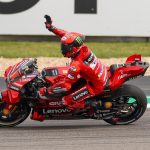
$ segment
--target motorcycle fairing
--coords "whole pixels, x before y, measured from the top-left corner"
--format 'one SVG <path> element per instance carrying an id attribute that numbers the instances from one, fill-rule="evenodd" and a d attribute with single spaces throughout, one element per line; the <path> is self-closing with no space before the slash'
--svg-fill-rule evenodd
<path id="1" fill-rule="evenodd" d="M 131 78 L 136 76 L 143 75 L 148 67 L 149 66 L 145 62 L 141 62 L 141 60 L 140 55 L 134 55 L 136 56 L 131 56 L 127 59 L 126 63 L 121 66 L 120 66 L 114 70 L 114 74 L 108 73 L 110 74 L 109 79 L 110 82 L 109 87 L 111 89 L 110 93 L 113 93 L 113 91 L 120 87 L 127 80 Z M 4 101 L 8 103 L 14 104 L 18 103 L 21 99 L 21 88 L 28 83 L 33 80 L 36 76 L 32 77 L 33 73 L 29 76 L 21 76 L 20 78 L 16 78 L 16 80 L 9 80 L 8 76 L 10 76 L 12 72 L 13 73 L 14 73 L 14 66 L 7 68 L 5 75 L 6 81 L 8 88 L 9 89 L 2 91 L 3 102 Z M 61 103 L 62 101 L 62 97 L 50 98 L 45 98 L 47 99 L 41 98 L 29 97 L 28 101 L 32 103 L 34 100 L 36 103 L 36 105 L 33 105 L 33 113 L 37 111 L 40 116 L 44 108 L 44 112 L 47 113 L 46 116 L 49 115 L 52 117 L 55 116 L 56 118 L 67 114 L 69 115 L 73 113 L 65 109 L 65 106 Z M 69 66 L 65 67 L 54 67 L 44 68 L 42 76 L 44 80 L 52 85 L 58 82 L 63 79 L 66 75 L 69 68 Z M 79 86 L 75 86 L 75 88 L 71 89 L 71 90 L 69 94 L 78 90 L 78 87 L 84 82 L 81 82 Z M 17 69 L 19 65 L 15 65 L 16 67 Z M 22 62 L 18 63 L 18 64 L 22 64 L 24 62 L 20 63 Z M 111 68 L 108 68 L 108 72 L 109 70 Z M 37 117 L 37 113 L 35 113 L 36 115 Z M 18 87 L 18 92 L 17 90 Z"/>
<path id="2" fill-rule="evenodd" d="M 9 104 L 15 104 L 19 102 L 21 97 L 20 93 L 18 91 L 10 89 L 5 89 L 7 90 L 2 91 L 2 95 L 3 101 L 4 101 Z"/>
<path id="3" fill-rule="evenodd" d="M 7 89 L 1 92 L 3 97 L 3 100 L 10 104 L 15 104 L 19 102 L 21 98 L 21 96 L 20 92 L 23 87 L 29 82 L 33 80 L 39 73 L 37 72 L 36 71 L 31 74 L 23 75 L 24 74 L 20 71 L 22 71 L 25 66 L 26 68 L 26 64 L 29 63 L 29 59 L 23 59 L 22 61 L 18 63 L 13 66 L 9 66 L 6 70 L 4 75 L 6 83 L 7 83 Z"/>
<path id="4" fill-rule="evenodd" d="M 67 67 L 52 67 L 44 68 L 42 72 L 42 75 L 47 82 L 51 85 L 52 85 L 58 82 L 63 79 L 65 79 L 63 78 L 67 75 L 69 68 L 69 66 L 65 66 Z"/>

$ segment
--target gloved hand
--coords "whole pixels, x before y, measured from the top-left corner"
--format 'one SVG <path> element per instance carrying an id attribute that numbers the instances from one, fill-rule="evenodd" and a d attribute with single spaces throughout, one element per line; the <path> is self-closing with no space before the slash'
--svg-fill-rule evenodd
<path id="1" fill-rule="evenodd" d="M 53 27 L 52 24 L 52 20 L 50 16 L 49 15 L 45 15 L 44 17 L 46 20 L 45 24 L 47 29 L 50 31 L 51 31 Z"/>
<path id="2" fill-rule="evenodd" d="M 40 88 L 39 92 L 41 96 L 45 96 L 46 90 L 47 92 L 46 87 L 41 87 L 43 88 Z"/>
<path id="3" fill-rule="evenodd" d="M 55 93 L 53 93 L 51 88 L 41 87 L 43 88 L 40 88 L 39 92 L 41 96 L 45 96 L 53 94 Z"/>

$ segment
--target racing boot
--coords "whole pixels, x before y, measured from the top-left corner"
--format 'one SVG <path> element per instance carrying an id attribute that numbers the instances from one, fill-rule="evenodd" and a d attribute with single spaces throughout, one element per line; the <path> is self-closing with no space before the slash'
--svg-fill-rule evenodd
<path id="1" fill-rule="evenodd" d="M 44 121 L 44 115 L 35 110 L 34 111 L 33 109 L 32 114 L 30 118 L 33 120 L 40 121 L 40 122 Z"/>

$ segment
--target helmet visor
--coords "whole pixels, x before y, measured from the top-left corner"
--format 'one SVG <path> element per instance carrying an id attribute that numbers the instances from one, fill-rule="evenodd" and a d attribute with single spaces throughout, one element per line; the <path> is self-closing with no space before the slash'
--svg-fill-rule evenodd
<path id="1" fill-rule="evenodd" d="M 68 44 L 61 44 L 61 51 L 64 56 L 69 52 L 71 51 L 73 46 Z"/>

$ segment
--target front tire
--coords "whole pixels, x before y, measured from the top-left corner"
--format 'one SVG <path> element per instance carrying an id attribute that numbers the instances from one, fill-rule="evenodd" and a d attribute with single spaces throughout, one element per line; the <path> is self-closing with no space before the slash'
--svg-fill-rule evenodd
<path id="1" fill-rule="evenodd" d="M 2 110 L 4 109 L 2 108 L 5 108 L 6 103 L 4 102 L 0 104 L 0 126 L 3 127 L 12 127 L 17 125 L 23 122 L 29 115 L 31 111 L 31 109 L 26 103 L 22 103 L 18 104 L 16 109 L 11 114 L 6 117 L 7 116 L 3 116 Z"/>
<path id="2" fill-rule="evenodd" d="M 129 108 L 133 108 L 132 109 L 131 113 L 124 113 L 124 115 L 119 115 L 116 113 L 112 118 L 108 119 L 104 119 L 104 121 L 110 124 L 115 125 L 126 125 L 134 122 L 138 120 L 144 113 L 147 107 L 147 99 L 145 93 L 139 88 L 133 85 L 131 85 L 125 84 L 114 93 L 112 99 L 113 100 L 119 101 L 120 97 L 121 98 L 127 99 L 126 104 Z"/>

